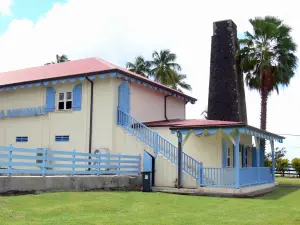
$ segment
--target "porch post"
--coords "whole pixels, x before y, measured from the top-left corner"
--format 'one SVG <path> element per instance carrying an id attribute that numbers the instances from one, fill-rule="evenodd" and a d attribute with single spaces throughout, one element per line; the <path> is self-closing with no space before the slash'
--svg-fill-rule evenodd
<path id="1" fill-rule="evenodd" d="M 275 180 L 275 159 L 274 144 L 274 140 L 272 140 L 271 143 L 272 159 L 272 177 L 274 183 Z"/>
<path id="2" fill-rule="evenodd" d="M 239 188 L 240 186 L 240 180 L 239 182 L 240 175 L 239 177 L 240 170 L 239 147 L 240 140 L 239 131 L 240 130 L 236 129 L 235 136 L 235 149 L 234 153 L 235 159 L 234 157 L 235 163 L 235 172 L 236 180 L 235 184 L 236 188 Z"/>
<path id="3" fill-rule="evenodd" d="M 257 167 L 261 167 L 260 158 L 260 139 L 259 137 L 255 137 L 256 149 L 256 159 Z"/>
<path id="4" fill-rule="evenodd" d="M 181 188 L 182 172 L 182 133 L 179 131 L 177 131 L 178 143 L 178 160 L 177 158 L 178 162 L 177 161 L 178 165 L 178 172 L 177 183 L 177 187 L 178 189 Z"/>

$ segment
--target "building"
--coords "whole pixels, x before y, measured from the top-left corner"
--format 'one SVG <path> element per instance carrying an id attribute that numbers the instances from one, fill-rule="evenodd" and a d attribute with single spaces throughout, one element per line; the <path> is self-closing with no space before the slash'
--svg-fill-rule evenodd
<path id="1" fill-rule="evenodd" d="M 192 188 L 201 187 L 206 188 L 224 187 L 228 190 L 241 190 L 247 186 L 264 187 L 274 185 L 274 168 L 263 167 L 262 151 L 253 147 L 252 136 L 255 137 L 256 146 L 259 146 L 259 140 L 263 138 L 271 141 L 271 146 L 276 141 L 282 142 L 283 137 L 252 127 L 241 122 L 216 121 L 208 120 L 186 120 L 185 109 L 186 104 L 194 103 L 196 99 L 158 83 L 97 58 L 79 60 L 3 73 L 0 74 L 0 107 L 1 111 L 0 130 L 0 146 L 6 146 L 10 144 L 23 148 L 41 148 L 66 150 L 90 153 L 100 150 L 115 154 L 119 153 L 142 154 L 142 169 L 153 171 L 152 183 L 156 186 L 172 187 L 177 186 Z"/>

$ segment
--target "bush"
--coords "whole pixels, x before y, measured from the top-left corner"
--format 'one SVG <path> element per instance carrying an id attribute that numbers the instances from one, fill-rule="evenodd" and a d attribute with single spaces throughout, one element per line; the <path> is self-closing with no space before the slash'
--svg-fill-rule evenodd
<path id="1" fill-rule="evenodd" d="M 292 166 L 298 174 L 299 178 L 300 176 L 300 158 L 295 158 L 293 159 L 291 165 L 292 163 Z"/>
<path id="2" fill-rule="evenodd" d="M 283 178 L 284 176 L 285 171 L 289 169 L 288 165 L 289 161 L 288 159 L 278 158 L 276 161 L 275 168 L 276 166 L 276 171 L 278 171 L 282 172 Z"/>

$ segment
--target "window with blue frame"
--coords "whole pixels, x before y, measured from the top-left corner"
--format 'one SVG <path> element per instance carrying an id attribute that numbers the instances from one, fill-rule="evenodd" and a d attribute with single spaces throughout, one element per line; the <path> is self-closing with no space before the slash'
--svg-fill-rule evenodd
<path id="1" fill-rule="evenodd" d="M 55 142 L 69 142 L 69 134 L 68 136 L 64 135 L 65 136 L 55 136 Z"/>
<path id="2" fill-rule="evenodd" d="M 16 142 L 28 142 L 28 137 L 26 136 L 17 136 L 16 138 Z"/>

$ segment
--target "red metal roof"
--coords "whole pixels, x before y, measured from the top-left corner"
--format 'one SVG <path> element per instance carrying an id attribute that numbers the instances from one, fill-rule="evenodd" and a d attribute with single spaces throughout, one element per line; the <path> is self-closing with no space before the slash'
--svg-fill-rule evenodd
<path id="1" fill-rule="evenodd" d="M 246 125 L 242 122 L 220 121 L 216 120 L 198 120 L 194 119 L 188 120 L 181 120 L 177 119 L 179 120 L 173 120 L 165 121 L 167 120 L 159 121 L 146 122 L 144 123 L 146 126 L 153 127 L 176 127 L 180 128 L 189 127 L 220 127 L 224 126 L 241 125 Z"/>
<path id="2" fill-rule="evenodd" d="M 97 73 L 102 73 L 116 71 L 122 72 L 129 76 L 139 80 L 144 81 L 153 85 L 185 97 L 195 102 L 197 99 L 174 90 L 166 86 L 137 74 L 98 58 L 88 58 L 86 59 L 76 60 L 67 62 L 36 67 L 7 72 L 0 73 L 0 86 L 8 86 L 23 83 L 29 83 L 35 81 L 47 80 L 51 79 L 67 77 Z"/>

